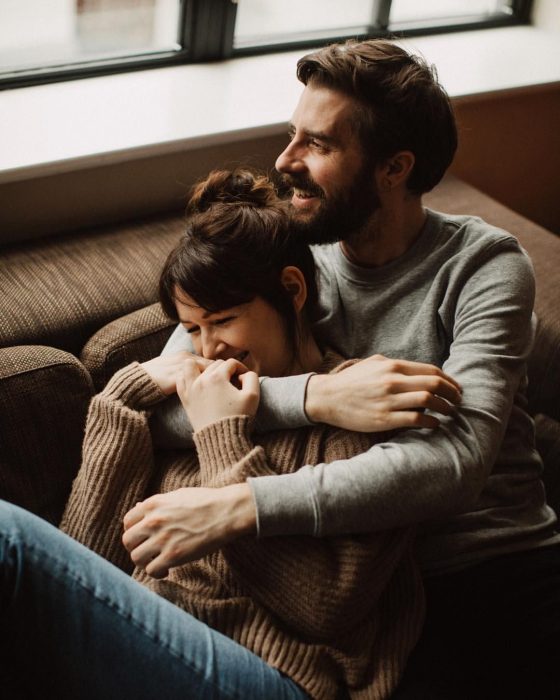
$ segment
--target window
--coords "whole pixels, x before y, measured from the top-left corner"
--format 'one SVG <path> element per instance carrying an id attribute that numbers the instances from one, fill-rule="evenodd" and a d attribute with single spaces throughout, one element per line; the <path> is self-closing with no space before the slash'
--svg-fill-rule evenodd
<path id="1" fill-rule="evenodd" d="M 0 87 L 20 86 L 106 73 L 299 48 L 307 48 L 350 37 L 397 36 L 528 23 L 532 0 L 358 0 L 0 0 Z"/>

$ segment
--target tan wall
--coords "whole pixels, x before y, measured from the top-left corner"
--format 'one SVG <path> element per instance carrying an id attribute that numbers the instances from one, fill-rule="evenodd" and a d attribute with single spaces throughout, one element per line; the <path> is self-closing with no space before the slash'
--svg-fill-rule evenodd
<path id="1" fill-rule="evenodd" d="M 189 187 L 211 169 L 222 166 L 232 166 L 241 162 L 265 169 L 272 166 L 277 155 L 286 143 L 286 135 L 170 154 L 137 160 L 0 185 L 0 243 L 82 228 L 112 222 L 119 222 L 150 214 L 184 208 Z"/>
<path id="2" fill-rule="evenodd" d="M 455 106 L 460 132 L 460 147 L 451 169 L 453 173 L 515 210 L 540 224 L 560 234 L 560 85 L 458 101 Z"/>

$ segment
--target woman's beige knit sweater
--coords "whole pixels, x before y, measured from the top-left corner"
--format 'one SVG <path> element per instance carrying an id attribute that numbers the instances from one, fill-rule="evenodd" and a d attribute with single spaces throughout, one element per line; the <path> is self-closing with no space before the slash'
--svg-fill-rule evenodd
<path id="1" fill-rule="evenodd" d="M 346 687 L 349 698 L 375 700 L 388 697 L 398 682 L 408 655 L 418 638 L 424 614 L 424 598 L 420 576 L 411 554 L 412 530 L 395 530 L 368 535 L 313 538 L 309 536 L 259 539 L 248 536 L 207 557 L 171 570 L 166 580 L 154 580 L 133 565 L 121 541 L 125 512 L 150 495 L 187 486 L 215 487 L 245 481 L 247 477 L 291 472 L 303 465 L 348 458 L 369 448 L 370 437 L 321 425 L 258 436 L 259 445 L 252 440 L 247 416 L 228 417 L 194 434 L 196 449 L 154 456 L 148 422 L 149 409 L 165 397 L 138 362 L 118 372 L 90 405 L 83 451 L 83 463 L 74 483 L 61 526 L 67 533 L 133 575 L 135 579 L 249 649 L 298 683 L 313 699 L 329 700 Z"/>

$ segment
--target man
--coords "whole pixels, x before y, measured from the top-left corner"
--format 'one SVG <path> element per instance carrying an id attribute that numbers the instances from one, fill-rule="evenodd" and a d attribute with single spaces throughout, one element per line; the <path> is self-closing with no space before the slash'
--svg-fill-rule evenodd
<path id="1" fill-rule="evenodd" d="M 257 478 L 228 489 L 196 493 L 179 517 L 184 544 L 168 556 L 169 567 L 205 554 L 239 535 L 325 534 L 367 531 L 418 523 L 419 529 L 417 552 L 424 571 L 428 603 L 426 627 L 397 694 L 396 698 L 558 698 L 560 687 L 553 648 L 560 629 L 560 538 L 539 477 L 542 465 L 533 443 L 533 424 L 525 410 L 526 361 L 533 341 L 532 315 L 534 283 L 530 262 L 513 237 L 472 217 L 447 216 L 424 209 L 421 196 L 440 181 L 456 150 L 456 129 L 449 101 L 427 64 L 388 41 L 373 41 L 330 46 L 299 61 L 298 76 L 305 87 L 290 126 L 290 143 L 275 164 L 292 190 L 293 220 L 310 242 L 324 244 L 313 251 L 321 274 L 321 312 L 313 329 L 320 340 L 346 356 L 368 358 L 335 375 L 264 381 L 261 425 L 293 427 L 315 421 L 363 431 L 391 429 L 398 418 L 410 427 L 359 457 L 279 476 Z M 160 538 L 165 552 L 166 502 L 156 497 L 138 505 L 129 515 L 125 543 L 132 550 L 138 541 Z M 160 361 L 173 386 L 174 355 Z M 176 349 L 181 341 L 180 329 L 167 350 Z M 461 386 L 461 398 L 450 376 Z"/>

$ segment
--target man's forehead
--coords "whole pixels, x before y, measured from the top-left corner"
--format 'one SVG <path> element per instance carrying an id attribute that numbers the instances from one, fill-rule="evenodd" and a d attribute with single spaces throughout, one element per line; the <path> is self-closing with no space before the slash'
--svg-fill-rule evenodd
<path id="1" fill-rule="evenodd" d="M 353 116 L 357 106 L 356 101 L 342 92 L 322 87 L 305 86 L 290 123 L 297 129 L 302 129 L 310 133 L 322 134 L 333 137 L 345 134 L 351 129 Z"/>

